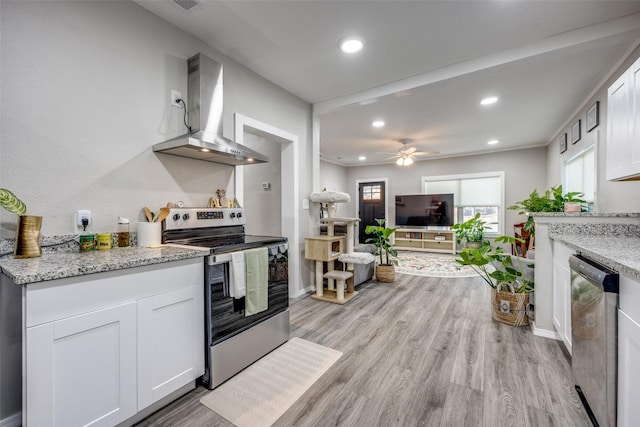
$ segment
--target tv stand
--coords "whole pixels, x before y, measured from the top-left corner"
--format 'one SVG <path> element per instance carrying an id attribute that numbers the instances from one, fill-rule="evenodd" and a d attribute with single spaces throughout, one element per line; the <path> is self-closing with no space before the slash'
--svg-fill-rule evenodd
<path id="1" fill-rule="evenodd" d="M 401 250 L 406 250 L 456 254 L 456 245 L 455 232 L 447 230 L 437 230 L 419 229 L 401 228 L 396 230 L 394 248 Z"/>

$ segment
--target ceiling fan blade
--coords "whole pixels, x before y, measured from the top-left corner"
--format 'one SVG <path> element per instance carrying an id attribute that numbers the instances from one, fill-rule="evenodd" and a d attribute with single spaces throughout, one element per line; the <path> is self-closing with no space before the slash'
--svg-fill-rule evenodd
<path id="1" fill-rule="evenodd" d="M 416 148 L 414 147 L 410 147 L 410 148 L 403 150 L 399 151 L 403 154 L 408 155 L 414 154 L 412 153 L 416 152 Z"/>
<path id="2" fill-rule="evenodd" d="M 436 151 L 423 151 L 421 152 L 414 152 L 413 155 L 421 156 L 424 155 L 436 155 L 440 153 Z"/>

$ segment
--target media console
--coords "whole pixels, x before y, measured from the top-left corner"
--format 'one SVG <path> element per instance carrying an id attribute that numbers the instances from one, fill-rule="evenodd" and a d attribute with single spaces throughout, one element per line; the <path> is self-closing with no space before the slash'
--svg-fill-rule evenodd
<path id="1" fill-rule="evenodd" d="M 409 250 L 431 252 L 447 253 L 456 254 L 456 240 L 454 231 L 401 228 L 396 230 L 394 248 L 401 250 Z"/>

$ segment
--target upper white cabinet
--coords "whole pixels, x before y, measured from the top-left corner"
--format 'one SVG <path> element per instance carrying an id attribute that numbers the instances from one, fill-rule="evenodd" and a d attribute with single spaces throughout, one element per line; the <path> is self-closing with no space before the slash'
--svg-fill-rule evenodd
<path id="1" fill-rule="evenodd" d="M 640 58 L 608 88 L 607 121 L 606 178 L 612 180 L 639 179 L 640 175 Z"/>
<path id="2" fill-rule="evenodd" d="M 25 380 L 26 400 L 24 407 L 26 426 L 113 426 L 125 421 L 164 397 L 190 384 L 204 372 L 204 271 L 202 257 L 186 260 L 27 285 L 24 297 L 26 331 L 25 348 Z"/>

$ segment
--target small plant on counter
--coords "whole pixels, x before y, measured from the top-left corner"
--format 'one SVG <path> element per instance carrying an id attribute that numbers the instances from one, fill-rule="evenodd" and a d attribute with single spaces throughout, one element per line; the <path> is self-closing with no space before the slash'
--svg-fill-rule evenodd
<path id="1" fill-rule="evenodd" d="M 26 211 L 26 205 L 10 191 L 6 189 L 0 188 L 0 206 L 8 211 L 17 215 L 23 215 Z"/>
<path id="2" fill-rule="evenodd" d="M 563 212 L 565 203 L 571 202 L 582 204 L 582 209 L 584 212 L 586 200 L 579 198 L 585 195 L 580 192 L 569 192 L 563 195 L 562 192 L 562 184 L 549 189 L 541 196 L 535 188 L 527 199 L 517 202 L 513 205 L 507 208 L 511 210 L 519 210 L 518 215 L 526 214 L 528 217 L 523 228 L 527 231 L 534 232 L 534 217 L 528 214 L 535 212 Z"/>

